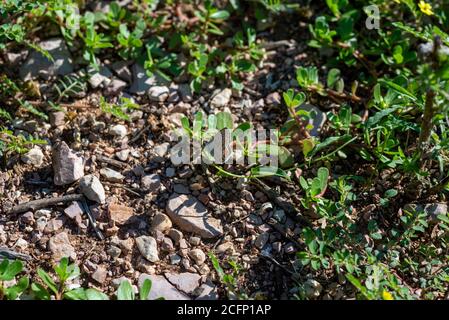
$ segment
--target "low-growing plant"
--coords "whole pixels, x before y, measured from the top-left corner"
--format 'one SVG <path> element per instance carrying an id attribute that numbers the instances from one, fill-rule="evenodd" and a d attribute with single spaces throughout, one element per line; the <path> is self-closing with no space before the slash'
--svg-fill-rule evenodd
<path id="1" fill-rule="evenodd" d="M 134 291 L 134 289 L 128 280 L 125 280 L 121 282 L 116 292 L 117 300 L 148 300 L 152 285 L 152 283 L 150 279 L 145 279 L 139 289 L 138 297 L 136 297 L 136 295 Z M 156 300 L 164 300 L 164 298 L 160 297 Z"/>
<path id="2" fill-rule="evenodd" d="M 132 110 L 139 109 L 140 107 L 130 99 L 125 97 L 121 97 L 119 103 L 115 104 L 107 102 L 105 98 L 102 95 L 100 98 L 100 108 L 103 112 L 108 113 L 122 120 L 129 121 L 130 121 L 130 117 L 128 113 L 128 112 Z"/>
<path id="3" fill-rule="evenodd" d="M 37 299 L 44 300 L 50 300 L 53 298 L 57 300 L 102 300 L 107 299 L 107 296 L 95 289 L 85 289 L 81 287 L 80 288 L 70 289 L 69 282 L 79 277 L 80 275 L 80 268 L 75 264 L 69 264 L 68 258 L 65 257 L 60 260 L 60 262 L 53 266 L 54 276 L 48 273 L 42 269 L 38 267 L 37 274 L 43 284 L 37 283 L 36 282 L 32 283 L 31 288 L 32 292 Z"/>
<path id="4" fill-rule="evenodd" d="M 248 298 L 247 294 L 239 287 L 238 282 L 238 275 L 239 277 L 241 267 L 233 260 L 228 260 L 227 262 L 231 268 L 231 272 L 225 272 L 216 256 L 211 252 L 208 253 L 209 257 L 211 260 L 213 266 L 219 277 L 219 279 L 226 289 L 227 293 L 229 299 L 247 300 Z"/>
<path id="5" fill-rule="evenodd" d="M 0 262 L 0 300 L 16 300 L 22 294 L 26 291 L 29 285 L 29 277 L 22 277 L 15 283 L 7 285 L 6 283 L 11 282 L 16 280 L 16 276 L 23 271 L 23 265 L 21 261 L 17 260 L 11 262 L 7 258 Z"/>

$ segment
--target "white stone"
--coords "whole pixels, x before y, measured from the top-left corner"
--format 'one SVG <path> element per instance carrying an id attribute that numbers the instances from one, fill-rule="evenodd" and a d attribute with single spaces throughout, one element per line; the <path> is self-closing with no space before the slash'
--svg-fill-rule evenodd
<path id="1" fill-rule="evenodd" d="M 141 236 L 137 238 L 136 239 L 136 243 L 139 250 L 143 257 L 149 261 L 154 263 L 155 262 L 159 261 L 158 253 L 157 244 L 156 240 L 152 237 L 150 236 Z"/>
<path id="2" fill-rule="evenodd" d="M 111 127 L 109 131 L 111 135 L 116 136 L 120 138 L 124 138 L 127 134 L 127 128 L 123 125 L 119 124 L 112 127 Z"/>
<path id="3" fill-rule="evenodd" d="M 106 197 L 104 188 L 100 181 L 96 176 L 92 175 L 87 175 L 89 176 L 84 176 L 80 181 L 80 189 L 83 194 L 89 199 L 96 202 L 101 203 L 105 203 Z"/>
<path id="4" fill-rule="evenodd" d="M 21 159 L 24 163 L 33 165 L 34 166 L 38 167 L 42 165 L 44 159 L 44 155 L 40 147 L 36 146 L 34 146 L 34 147 L 21 157 Z"/>

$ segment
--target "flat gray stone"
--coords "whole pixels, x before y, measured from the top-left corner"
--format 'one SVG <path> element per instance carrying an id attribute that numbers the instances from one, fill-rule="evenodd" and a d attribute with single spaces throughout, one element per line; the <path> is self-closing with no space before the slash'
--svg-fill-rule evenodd
<path id="1" fill-rule="evenodd" d="M 166 210 L 167 214 L 171 219 L 181 230 L 194 233 L 204 238 L 213 238 L 222 235 L 223 231 L 221 221 L 212 217 L 209 215 L 205 206 L 194 197 L 187 195 L 181 195 L 174 193 L 169 199 L 167 203 Z"/>
<path id="2" fill-rule="evenodd" d="M 156 75 L 156 74 L 151 77 L 148 76 L 145 69 L 136 62 L 131 69 L 133 78 L 132 79 L 132 83 L 128 91 L 133 94 L 142 95 L 145 93 L 153 86 L 166 84 L 168 82 L 161 77 Z"/>
<path id="3" fill-rule="evenodd" d="M 100 175 L 106 179 L 107 181 L 114 182 L 122 182 L 125 177 L 121 174 L 121 173 L 109 168 L 103 168 L 101 169 L 100 170 Z"/>
<path id="4" fill-rule="evenodd" d="M 64 40 L 60 38 L 54 38 L 39 42 L 38 46 L 49 53 L 52 57 L 54 61 L 50 60 L 39 52 L 33 50 L 20 68 L 19 73 L 22 80 L 29 80 L 39 76 L 47 80 L 51 77 L 58 76 L 63 76 L 73 72 L 72 59 Z"/>
<path id="5" fill-rule="evenodd" d="M 153 86 L 148 90 L 148 94 L 151 101 L 159 102 L 163 102 L 168 98 L 169 94 L 170 91 L 168 87 L 164 86 Z"/>
<path id="6" fill-rule="evenodd" d="M 164 276 L 156 275 L 142 274 L 139 278 L 138 282 L 139 288 L 147 278 L 152 281 L 152 287 L 149 295 L 147 300 L 153 300 L 162 297 L 166 300 L 190 300 L 190 298 L 185 294 L 177 290 L 175 286 L 173 286 Z"/>
<path id="7" fill-rule="evenodd" d="M 24 163 L 33 165 L 34 166 L 38 167 L 42 165 L 44 159 L 44 155 L 40 147 L 36 146 L 34 146 L 34 147 L 21 157 L 21 159 Z"/>
<path id="8" fill-rule="evenodd" d="M 69 257 L 76 260 L 76 253 L 74 248 L 71 244 L 67 234 L 68 233 L 62 232 L 50 238 L 48 244 L 48 248 L 51 252 L 54 260 L 57 261 L 61 260 L 64 257 Z"/>
<path id="9" fill-rule="evenodd" d="M 143 257 L 149 261 L 154 263 L 155 262 L 159 261 L 157 245 L 156 239 L 150 236 L 141 236 L 137 238 L 136 239 L 136 243 L 139 250 Z"/>
<path id="10" fill-rule="evenodd" d="M 232 90 L 228 88 L 227 88 L 220 91 L 211 98 L 210 104 L 212 108 L 222 108 L 228 105 L 229 102 L 232 95 Z"/>
<path id="11" fill-rule="evenodd" d="M 170 283 L 174 285 L 177 289 L 183 292 L 188 294 L 192 294 L 194 290 L 198 288 L 200 285 L 201 276 L 199 274 L 187 272 L 178 274 L 176 273 L 166 272 L 165 276 Z"/>

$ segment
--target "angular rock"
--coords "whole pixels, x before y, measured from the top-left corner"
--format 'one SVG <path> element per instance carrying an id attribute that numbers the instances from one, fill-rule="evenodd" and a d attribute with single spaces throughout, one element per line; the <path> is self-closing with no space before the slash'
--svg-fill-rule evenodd
<path id="1" fill-rule="evenodd" d="M 159 175 L 155 174 L 148 174 L 150 175 L 146 175 L 141 178 L 141 186 L 144 192 L 154 193 L 158 191 L 160 191 L 159 190 L 161 186 L 161 178 Z"/>
<path id="2" fill-rule="evenodd" d="M 33 212 L 30 211 L 23 214 L 19 217 L 19 221 L 21 224 L 32 225 L 34 222 L 35 221 Z"/>
<path id="3" fill-rule="evenodd" d="M 201 243 L 201 238 L 197 237 L 192 237 L 194 236 L 190 237 L 189 241 L 191 245 L 196 246 L 200 245 Z"/>
<path id="4" fill-rule="evenodd" d="M 115 153 L 116 157 L 120 160 L 123 161 L 127 161 L 127 160 L 129 156 L 130 151 L 129 149 L 125 149 Z"/>
<path id="5" fill-rule="evenodd" d="M 168 236 L 176 243 L 174 244 L 179 244 L 179 242 L 183 239 L 183 235 L 182 232 L 176 229 L 170 229 L 168 233 Z"/>
<path id="6" fill-rule="evenodd" d="M 24 80 L 28 80 L 39 76 L 46 80 L 47 80 L 51 77 L 58 76 L 63 76 L 73 72 L 72 60 L 68 49 L 65 43 L 64 39 L 54 38 L 39 42 L 38 46 L 49 53 L 53 57 L 53 62 L 39 52 L 37 51 L 32 51 L 25 62 L 21 65 L 19 72 L 20 77 Z"/>
<path id="7" fill-rule="evenodd" d="M 109 168 L 103 168 L 101 169 L 100 170 L 100 175 L 104 177 L 107 181 L 114 182 L 122 182 L 125 177 L 121 174 L 121 173 Z"/>
<path id="8" fill-rule="evenodd" d="M 182 184 L 175 184 L 173 187 L 174 192 L 180 194 L 189 194 L 190 192 L 190 191 L 188 187 Z"/>
<path id="9" fill-rule="evenodd" d="M 209 280 L 208 280 L 200 286 L 196 291 L 195 289 L 195 293 L 197 296 L 196 300 L 218 300 L 219 297 L 216 286 Z"/>
<path id="10" fill-rule="evenodd" d="M 50 113 L 49 117 L 50 123 L 53 127 L 57 127 L 64 126 L 65 124 L 65 117 L 66 113 L 62 111 L 56 111 L 58 112 L 54 112 Z"/>
<path id="11" fill-rule="evenodd" d="M 108 207 L 109 216 L 111 220 L 115 222 L 117 225 L 121 225 L 126 224 L 131 217 L 133 217 L 134 213 L 134 212 L 133 208 L 123 205 L 116 204 L 114 203 L 110 203 Z"/>
<path id="12" fill-rule="evenodd" d="M 116 136 L 120 138 L 124 138 L 127 134 L 127 128 L 123 125 L 118 124 L 110 128 L 109 133 L 114 136 Z"/>
<path id="13" fill-rule="evenodd" d="M 132 80 L 132 74 L 128 66 L 130 64 L 126 61 L 116 61 L 118 62 L 114 62 L 111 67 L 112 69 L 117 75 L 119 77 L 123 80 L 127 82 L 131 82 Z"/>
<path id="14" fill-rule="evenodd" d="M 152 237 L 150 236 L 141 236 L 137 238 L 136 239 L 136 243 L 139 250 L 143 257 L 149 261 L 154 263 L 155 262 L 159 261 L 158 253 L 157 244 L 156 240 Z"/>
<path id="15" fill-rule="evenodd" d="M 83 194 L 89 199 L 98 203 L 104 203 L 106 199 L 105 192 L 104 188 L 100 181 L 96 176 L 92 175 L 87 175 L 89 176 L 84 176 L 80 181 L 80 189 Z"/>
<path id="16" fill-rule="evenodd" d="M 38 167 L 42 165 L 44 159 L 44 155 L 40 147 L 36 146 L 34 146 L 34 147 L 21 157 L 21 159 L 24 163 L 34 165 L 32 166 Z"/>
<path id="17" fill-rule="evenodd" d="M 108 68 L 102 65 L 101 64 L 98 71 L 93 68 L 89 68 L 88 72 L 89 76 L 88 83 L 89 81 L 90 86 L 94 89 L 98 88 L 101 85 L 107 86 L 111 81 L 112 73 Z"/>
<path id="18" fill-rule="evenodd" d="M 194 249 L 189 252 L 189 256 L 193 259 L 198 266 L 202 265 L 205 261 L 206 260 L 206 256 L 204 252 L 200 249 Z"/>
<path id="19" fill-rule="evenodd" d="M 155 146 L 153 151 L 154 151 L 155 156 L 153 161 L 160 162 L 164 161 L 167 154 L 169 150 L 170 144 L 168 143 L 162 143 L 162 144 Z"/>
<path id="20" fill-rule="evenodd" d="M 191 89 L 189 84 L 180 84 L 178 88 L 179 93 L 183 102 L 191 102 L 193 99 L 193 97 Z"/>
<path id="21" fill-rule="evenodd" d="M 268 105 L 277 106 L 279 106 L 281 103 L 281 97 L 279 93 L 277 92 L 273 92 L 266 97 L 266 101 Z"/>
<path id="22" fill-rule="evenodd" d="M 152 284 L 152 288 L 148 297 L 148 300 L 154 300 L 158 298 L 162 297 L 166 300 L 190 300 L 190 298 L 185 294 L 177 290 L 164 276 L 156 275 L 142 274 L 139 278 L 138 283 L 139 287 L 142 286 L 143 282 L 147 279 L 151 280 Z"/>
<path id="23" fill-rule="evenodd" d="M 83 159 L 75 154 L 68 146 L 64 141 L 62 141 L 55 144 L 52 151 L 52 159 L 54 174 L 54 185 L 64 185 L 72 183 L 78 180 L 84 176 L 84 163 Z"/>
<path id="24" fill-rule="evenodd" d="M 234 249 L 232 242 L 226 242 L 217 246 L 216 250 L 218 254 L 227 253 L 233 253 Z"/>
<path id="25" fill-rule="evenodd" d="M 107 96 L 116 96 L 120 94 L 127 86 L 127 83 L 119 79 L 113 79 L 104 90 L 104 94 Z"/>
<path id="26" fill-rule="evenodd" d="M 157 213 L 153 218 L 151 224 L 151 229 L 152 231 L 156 231 L 156 230 L 161 232 L 164 233 L 169 230 L 172 226 L 172 223 L 170 219 L 167 215 L 161 213 Z"/>
<path id="27" fill-rule="evenodd" d="M 76 260 L 76 253 L 74 248 L 71 244 L 67 234 L 68 233 L 62 232 L 49 239 L 48 245 L 48 250 L 51 251 L 53 259 L 57 261 L 61 260 L 64 257 L 69 257 Z"/>
<path id="28" fill-rule="evenodd" d="M 258 249 L 262 249 L 266 244 L 268 241 L 270 236 L 268 232 L 264 232 L 260 234 L 259 234 L 254 243 L 254 244 Z"/>
<path id="29" fill-rule="evenodd" d="M 191 273 L 187 272 L 178 274 L 169 272 L 168 272 L 164 274 L 168 281 L 172 284 L 179 290 L 183 292 L 188 294 L 192 294 L 200 285 L 201 276 L 195 273 Z"/>
<path id="30" fill-rule="evenodd" d="M 57 217 L 49 221 L 45 227 L 44 232 L 45 233 L 53 233 L 62 228 L 64 224 L 65 220 L 61 217 Z"/>
<path id="31" fill-rule="evenodd" d="M 132 66 L 132 70 L 133 80 L 128 92 L 135 94 L 142 95 L 150 89 L 150 87 L 157 85 L 165 84 L 167 81 L 161 77 L 156 74 L 155 73 L 152 77 L 148 77 L 144 68 L 137 63 Z"/>
<path id="32" fill-rule="evenodd" d="M 210 102 L 211 107 L 214 108 L 221 108 L 227 106 L 229 102 L 232 95 L 232 90 L 228 88 L 226 88 L 214 95 L 211 101 Z"/>
<path id="33" fill-rule="evenodd" d="M 309 298 L 316 298 L 320 296 L 322 289 L 322 285 L 317 281 L 312 279 L 308 279 L 304 284 L 305 295 Z"/>
<path id="34" fill-rule="evenodd" d="M 181 230 L 194 233 L 204 238 L 213 238 L 222 235 L 223 231 L 221 221 L 209 216 L 206 209 L 202 203 L 198 201 L 194 196 L 173 194 L 169 199 L 167 203 L 166 210 L 167 214 L 171 219 Z"/>
<path id="35" fill-rule="evenodd" d="M 178 255 L 176 254 L 172 254 L 169 256 L 170 260 L 170 264 L 173 265 L 179 265 L 177 264 L 181 263 L 182 258 Z"/>
<path id="36" fill-rule="evenodd" d="M 164 86 L 153 86 L 148 90 L 148 94 L 151 101 L 159 102 L 163 102 L 168 98 L 169 94 L 170 91 L 168 87 Z"/>
<path id="37" fill-rule="evenodd" d="M 82 220 L 82 216 L 84 212 L 82 205 L 79 202 L 75 201 L 77 202 L 72 202 L 72 204 L 64 210 L 65 215 L 70 218 L 70 219 L 75 221 L 78 226 L 79 227 L 83 229 L 87 228 L 87 226 L 83 224 Z"/>
<path id="38" fill-rule="evenodd" d="M 103 266 L 98 266 L 96 270 L 92 275 L 92 279 L 93 279 L 99 283 L 99 284 L 103 284 L 106 280 L 107 276 L 107 269 Z"/>

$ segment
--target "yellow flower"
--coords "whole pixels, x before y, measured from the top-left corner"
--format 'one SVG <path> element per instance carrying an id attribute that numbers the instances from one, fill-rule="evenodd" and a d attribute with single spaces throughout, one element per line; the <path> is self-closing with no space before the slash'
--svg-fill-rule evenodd
<path id="1" fill-rule="evenodd" d="M 432 10 L 432 6 L 428 3 L 422 0 L 421 0 L 418 5 L 421 11 L 422 12 L 427 15 L 429 15 L 429 16 L 434 14 Z"/>
<path id="2" fill-rule="evenodd" d="M 394 300 L 394 299 L 391 293 L 385 290 L 382 292 L 382 296 L 383 300 Z"/>

